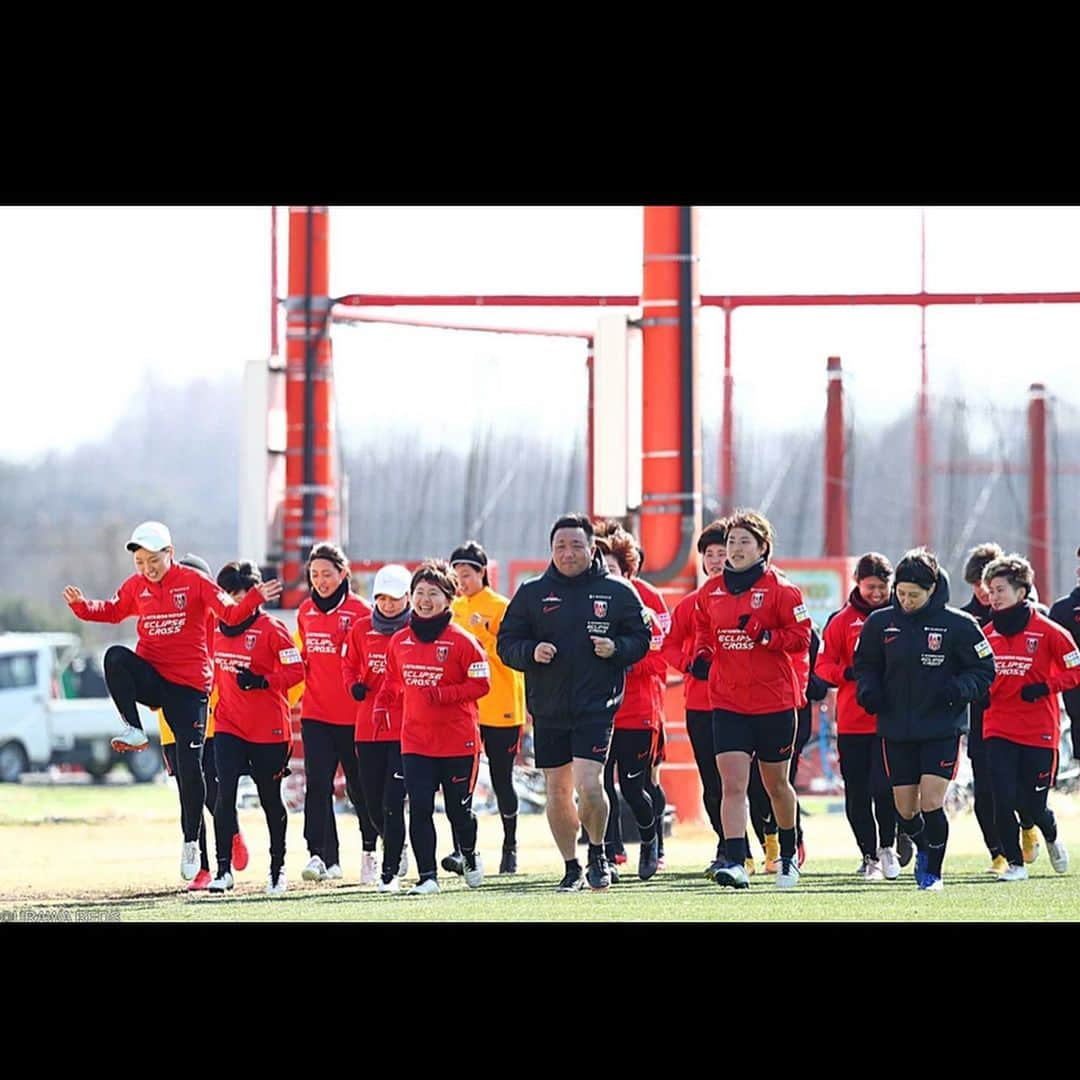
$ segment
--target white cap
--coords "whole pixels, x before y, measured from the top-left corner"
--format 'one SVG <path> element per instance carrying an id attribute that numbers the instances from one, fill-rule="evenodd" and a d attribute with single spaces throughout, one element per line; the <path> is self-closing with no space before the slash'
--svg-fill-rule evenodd
<path id="1" fill-rule="evenodd" d="M 157 552 L 172 545 L 171 534 L 166 525 L 157 521 L 147 521 L 138 525 L 134 530 L 131 537 L 126 546 L 129 551 L 133 552 L 141 548 L 151 552 Z"/>
<path id="2" fill-rule="evenodd" d="M 380 568 L 375 576 L 372 588 L 372 595 L 373 599 L 381 595 L 386 595 L 395 599 L 400 599 L 409 593 L 412 576 L 411 572 L 405 567 L 399 564 L 387 564 Z"/>

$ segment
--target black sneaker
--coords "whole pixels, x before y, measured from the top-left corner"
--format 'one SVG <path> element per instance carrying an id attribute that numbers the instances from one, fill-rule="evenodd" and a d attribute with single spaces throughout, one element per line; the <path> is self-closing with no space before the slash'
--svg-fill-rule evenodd
<path id="1" fill-rule="evenodd" d="M 517 851 L 516 847 L 508 848 L 503 847 L 499 870 L 499 874 L 515 874 L 517 871 Z"/>
<path id="2" fill-rule="evenodd" d="M 639 879 L 645 881 L 652 877 L 658 870 L 658 841 L 656 835 L 649 842 L 642 841 L 640 845 L 638 872 Z"/>
<path id="3" fill-rule="evenodd" d="M 899 864 L 902 869 L 910 863 L 914 853 L 914 847 L 910 838 L 907 834 L 897 829 L 896 845 Z"/>
<path id="4" fill-rule="evenodd" d="M 585 877 L 579 865 L 577 868 L 568 870 L 557 888 L 557 892 L 562 893 L 569 893 L 583 890 L 585 882 Z"/>
<path id="5" fill-rule="evenodd" d="M 587 883 L 593 891 L 605 891 L 611 886 L 611 877 L 609 865 L 605 855 L 601 853 L 589 860 L 586 872 Z"/>
<path id="6" fill-rule="evenodd" d="M 447 872 L 463 876 L 465 871 L 465 863 L 464 858 L 461 853 L 455 851 L 442 858 L 440 865 Z"/>

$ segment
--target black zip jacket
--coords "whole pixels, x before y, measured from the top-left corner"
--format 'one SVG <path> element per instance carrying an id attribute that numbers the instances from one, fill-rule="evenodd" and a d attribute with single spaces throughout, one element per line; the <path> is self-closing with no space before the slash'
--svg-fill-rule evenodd
<path id="1" fill-rule="evenodd" d="M 1063 627 L 1071 634 L 1076 644 L 1080 647 L 1080 587 L 1076 587 L 1070 594 L 1057 600 L 1049 610 L 1049 618 Z"/>
<path id="2" fill-rule="evenodd" d="M 608 712 L 612 717 L 624 698 L 625 669 L 643 658 L 649 650 L 651 633 L 650 616 L 630 582 L 609 575 L 599 551 L 589 569 L 577 577 L 566 577 L 551 564 L 540 578 L 524 583 L 514 595 L 503 616 L 497 638 L 497 654 L 507 666 L 525 672 L 526 706 L 535 720 L 550 728 L 573 729 L 580 718 Z M 597 657 L 590 636 L 610 637 L 616 646 L 612 658 Z M 557 654 L 549 664 L 540 664 L 534 658 L 534 649 L 543 640 L 556 646 Z"/>
<path id="3" fill-rule="evenodd" d="M 857 704 L 877 717 L 877 734 L 899 741 L 921 741 L 946 737 L 968 730 L 967 703 L 983 698 L 995 677 L 994 654 L 975 618 L 948 604 L 949 590 L 946 572 L 941 571 L 935 591 L 926 606 L 909 616 L 903 612 L 893 591 L 893 604 L 872 612 L 861 630 L 854 656 Z"/>

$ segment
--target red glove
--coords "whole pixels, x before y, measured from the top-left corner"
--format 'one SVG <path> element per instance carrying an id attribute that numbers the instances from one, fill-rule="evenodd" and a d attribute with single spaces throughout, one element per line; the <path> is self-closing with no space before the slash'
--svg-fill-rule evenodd
<path id="1" fill-rule="evenodd" d="M 752 616 L 747 622 L 744 628 L 745 633 L 755 642 L 762 642 L 768 630 L 757 616 Z"/>

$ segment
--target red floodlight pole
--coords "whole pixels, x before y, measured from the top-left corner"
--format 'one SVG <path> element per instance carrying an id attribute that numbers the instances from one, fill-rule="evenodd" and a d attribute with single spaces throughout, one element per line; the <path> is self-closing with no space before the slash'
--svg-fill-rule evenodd
<path id="1" fill-rule="evenodd" d="M 848 531 L 848 490 L 846 469 L 841 358 L 833 356 L 827 359 L 827 390 L 824 503 L 825 557 L 847 557 L 850 553 Z"/>
<path id="2" fill-rule="evenodd" d="M 1052 568 L 1047 459 L 1047 393 L 1044 383 L 1034 383 L 1030 385 L 1028 413 L 1029 443 L 1029 556 L 1035 575 L 1035 582 L 1041 596 L 1050 602 L 1053 597 L 1051 572 Z"/>

